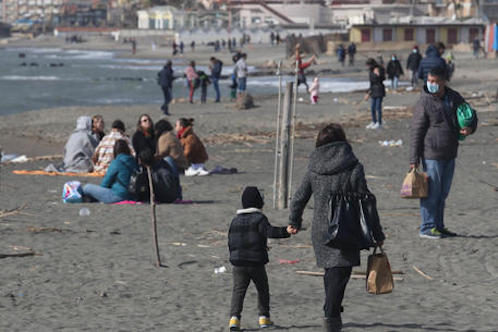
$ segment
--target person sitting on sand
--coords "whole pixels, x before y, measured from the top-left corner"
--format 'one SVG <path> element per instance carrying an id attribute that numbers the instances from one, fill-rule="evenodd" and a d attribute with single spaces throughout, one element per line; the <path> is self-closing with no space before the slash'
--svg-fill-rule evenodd
<path id="1" fill-rule="evenodd" d="M 311 102 L 313 105 L 318 103 L 319 93 L 319 86 L 320 86 L 318 77 L 315 77 L 313 82 L 309 90 Z"/>
<path id="2" fill-rule="evenodd" d="M 105 124 L 102 115 L 94 115 L 92 118 L 92 135 L 96 140 L 99 144 L 101 140 L 102 140 L 105 135 L 104 128 L 105 128 Z"/>
<path id="3" fill-rule="evenodd" d="M 310 198 L 314 193 L 314 212 L 311 230 L 311 237 L 318 267 L 325 268 L 324 283 L 325 287 L 324 324 L 324 332 L 341 332 L 342 324 L 341 314 L 344 292 L 351 275 L 352 267 L 360 265 L 360 250 L 356 248 L 347 249 L 331 247 L 326 244 L 329 236 L 329 228 L 330 216 L 335 215 L 336 211 L 330 212 L 330 202 L 333 195 L 348 193 L 363 195 L 370 194 L 365 177 L 363 166 L 355 156 L 342 128 L 339 124 L 330 124 L 319 131 L 316 141 L 316 148 L 310 157 L 309 164 L 301 184 L 292 199 L 290 206 L 289 224 L 291 228 L 290 233 L 295 234 L 301 229 L 303 212 Z M 378 220 L 371 220 L 372 232 L 377 245 L 381 247 L 385 238 Z"/>
<path id="4" fill-rule="evenodd" d="M 204 163 L 209 159 L 205 147 L 193 130 L 193 125 L 194 119 L 179 118 L 176 123 L 177 138 L 179 139 L 183 148 L 184 154 L 190 166 L 185 172 L 185 176 L 196 176 L 194 175 L 202 176 L 210 174 L 205 168 Z"/>
<path id="5" fill-rule="evenodd" d="M 259 328 L 270 328 L 273 324 L 270 318 L 270 297 L 268 281 L 265 265 L 269 262 L 268 253 L 267 238 L 290 238 L 291 227 L 273 227 L 261 210 L 264 204 L 263 199 L 257 187 L 249 186 L 244 189 L 242 196 L 242 209 L 237 211 L 237 215 L 231 222 L 228 235 L 228 243 L 230 254 L 230 262 L 233 266 L 233 288 L 231 300 L 230 318 L 229 327 L 231 331 L 239 331 L 244 298 L 251 279 L 254 283 L 258 293 Z"/>
<path id="6" fill-rule="evenodd" d="M 90 184 L 83 185 L 83 194 L 103 203 L 114 203 L 130 199 L 132 198 L 128 190 L 131 174 L 136 171 L 138 167 L 134 157 L 131 154 L 128 142 L 124 140 L 117 140 L 114 147 L 114 159 L 111 163 L 100 185 Z"/>
<path id="7" fill-rule="evenodd" d="M 159 120 L 155 126 L 155 134 L 157 138 L 157 147 L 155 156 L 156 160 L 163 160 L 169 164 L 174 175 L 177 177 L 179 185 L 179 191 L 178 198 L 182 198 L 179 174 L 181 172 L 183 173 L 189 166 L 188 162 L 184 154 L 183 149 L 179 140 L 173 132 L 173 128 L 170 122 L 166 120 Z"/>
<path id="8" fill-rule="evenodd" d="M 93 166 L 91 158 L 98 143 L 91 135 L 92 121 L 89 116 L 80 116 L 77 120 L 76 128 L 71 135 L 66 143 L 64 151 L 63 170 L 67 172 L 93 172 Z"/>
<path id="9" fill-rule="evenodd" d="M 156 140 L 154 132 L 154 124 L 151 118 L 148 114 L 142 114 L 139 118 L 137 124 L 136 131 L 132 138 L 132 142 L 137 158 L 141 151 L 148 149 L 152 151 L 156 150 Z"/>
<path id="10" fill-rule="evenodd" d="M 125 134 L 125 127 L 124 123 L 120 120 L 115 120 L 112 124 L 111 132 L 102 139 L 96 149 L 93 155 L 92 159 L 94 163 L 94 168 L 95 172 L 106 172 L 110 164 L 114 158 L 114 149 L 115 143 L 119 140 L 125 140 L 127 143 L 133 156 L 136 154 L 131 144 L 130 140 Z"/>

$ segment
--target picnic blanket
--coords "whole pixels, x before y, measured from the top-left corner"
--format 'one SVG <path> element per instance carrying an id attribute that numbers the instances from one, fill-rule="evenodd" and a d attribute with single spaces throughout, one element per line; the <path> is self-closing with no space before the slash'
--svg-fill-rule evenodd
<path id="1" fill-rule="evenodd" d="M 57 176 L 79 177 L 102 177 L 106 174 L 104 173 L 94 172 L 88 173 L 66 172 L 50 172 L 42 170 L 14 170 L 12 171 L 14 174 L 23 175 L 36 175 Z"/>

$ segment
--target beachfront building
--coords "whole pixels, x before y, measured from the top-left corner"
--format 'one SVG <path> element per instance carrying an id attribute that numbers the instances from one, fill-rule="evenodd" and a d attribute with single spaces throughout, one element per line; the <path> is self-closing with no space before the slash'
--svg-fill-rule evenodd
<path id="1" fill-rule="evenodd" d="M 18 26 L 27 26 L 25 22 L 31 22 L 27 25 L 32 25 L 39 24 L 45 26 L 51 26 L 57 23 L 57 16 L 59 13 L 64 0 L 3 0 L 1 5 L 2 7 L 2 21 L 8 23 L 12 24 L 15 29 Z"/>
<path id="2" fill-rule="evenodd" d="M 485 23 L 479 19 L 471 19 L 459 21 L 449 19 L 442 17 L 407 17 L 406 20 L 401 20 L 382 23 L 371 23 L 353 24 L 350 31 L 350 40 L 356 43 L 369 43 L 373 46 L 385 47 L 389 44 L 397 43 L 400 44 L 404 42 L 408 45 L 416 44 L 420 45 L 434 43 L 440 41 L 450 46 L 461 43 L 471 43 L 476 38 L 482 39 Z"/>
<path id="3" fill-rule="evenodd" d="M 165 30 L 173 30 L 192 29 L 198 27 L 198 16 L 196 12 L 183 10 L 170 6 L 157 6 L 142 10 L 137 11 L 137 23 L 138 29 Z"/>

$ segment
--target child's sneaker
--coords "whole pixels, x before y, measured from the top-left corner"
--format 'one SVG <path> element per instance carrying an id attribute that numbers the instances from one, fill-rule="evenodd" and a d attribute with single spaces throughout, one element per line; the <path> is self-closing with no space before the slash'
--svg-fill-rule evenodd
<path id="1" fill-rule="evenodd" d="M 232 316 L 229 323 L 229 327 L 230 331 L 240 331 L 240 320 L 236 316 Z"/>
<path id="2" fill-rule="evenodd" d="M 259 327 L 262 328 L 268 328 L 272 326 L 273 326 L 273 322 L 271 321 L 269 317 L 264 316 L 260 316 L 259 319 Z"/>

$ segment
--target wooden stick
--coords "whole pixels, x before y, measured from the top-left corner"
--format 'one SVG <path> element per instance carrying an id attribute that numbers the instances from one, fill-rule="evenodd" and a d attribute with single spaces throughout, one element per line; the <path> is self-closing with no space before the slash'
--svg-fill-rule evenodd
<path id="1" fill-rule="evenodd" d="M 6 217 L 8 216 L 15 215 L 21 213 L 21 212 L 26 206 L 26 204 L 24 204 L 20 207 L 18 207 L 10 210 L 6 210 L 0 211 L 0 218 Z"/>
<path id="2" fill-rule="evenodd" d="M 418 273 L 425 278 L 429 280 L 433 280 L 433 278 L 425 273 L 414 265 L 412 265 L 412 268 Z"/>
<path id="3" fill-rule="evenodd" d="M 151 212 L 152 228 L 153 238 L 154 250 L 156 258 L 156 267 L 160 267 L 161 265 L 160 255 L 158 243 L 157 228 L 157 224 L 155 207 L 155 199 L 151 170 L 150 166 L 146 166 L 147 171 L 150 190 L 150 198 Z"/>
<path id="4" fill-rule="evenodd" d="M 306 275 L 315 276 L 324 276 L 324 272 L 306 271 L 295 271 L 296 274 Z M 358 274 L 354 273 L 351 275 L 351 279 L 366 279 L 366 274 Z M 401 277 L 393 277 L 393 280 L 398 281 L 402 281 L 405 280 Z"/>
<path id="5" fill-rule="evenodd" d="M 19 253 L 5 254 L 0 254 L 0 259 L 11 257 L 19 257 L 34 256 L 35 254 L 35 252 L 27 252 L 23 253 Z"/>

